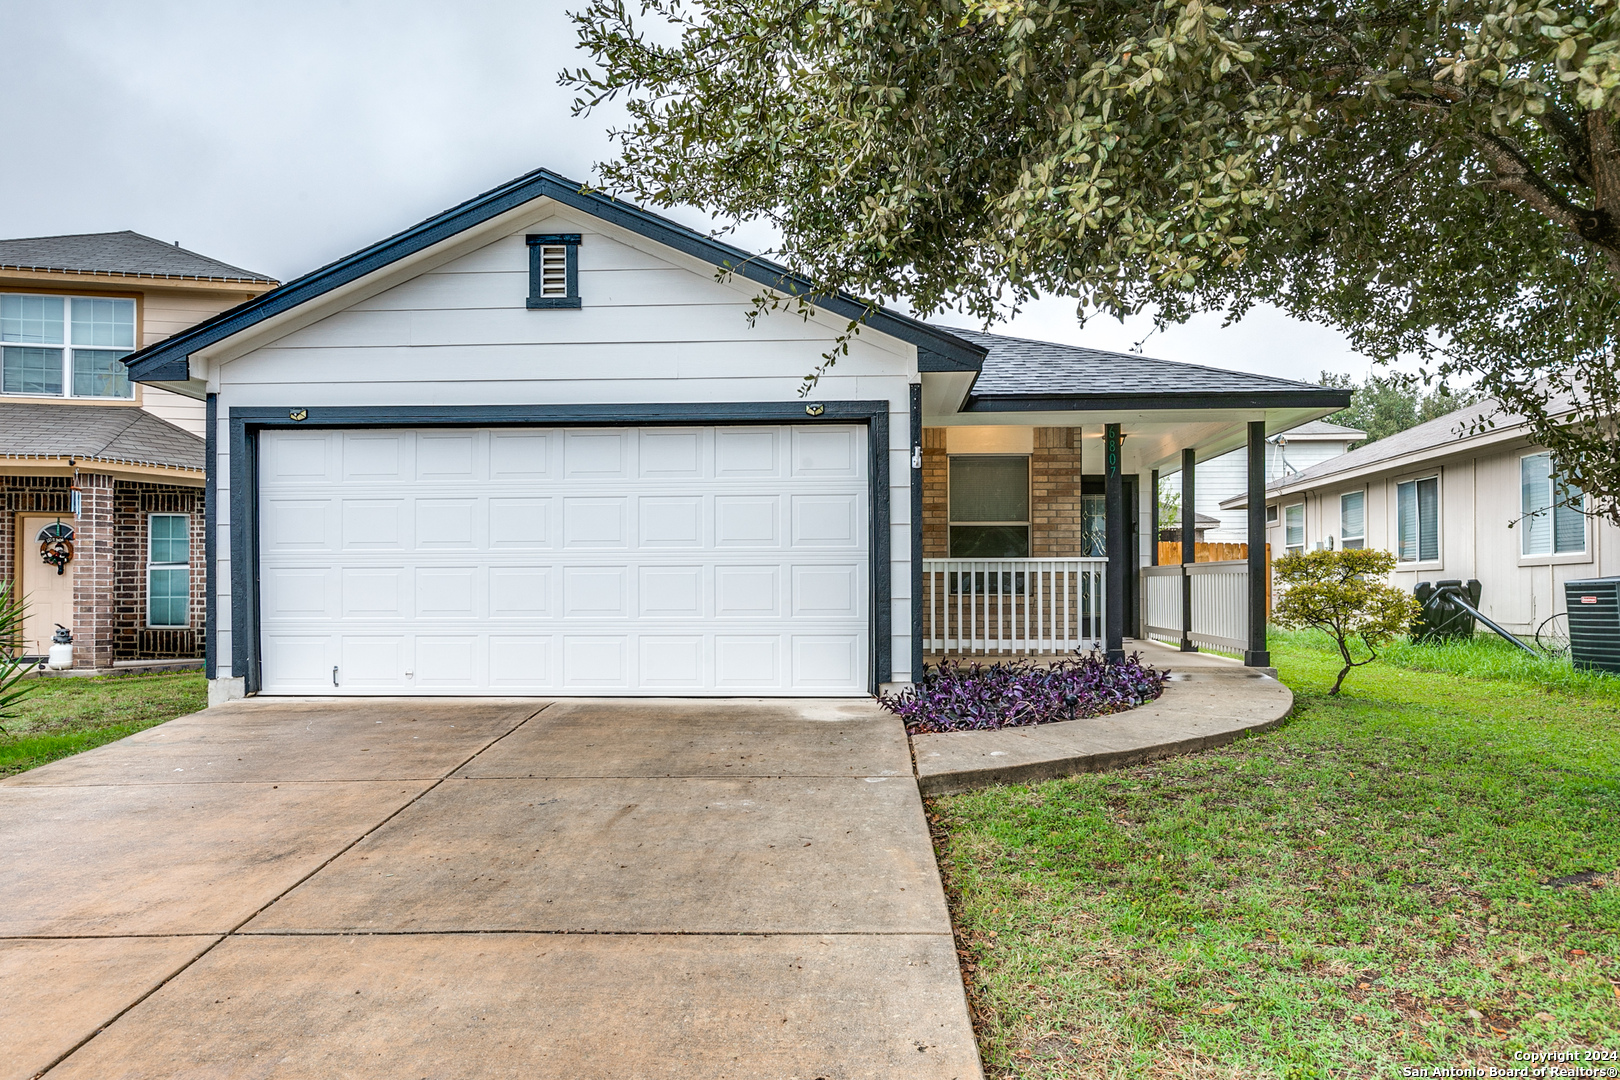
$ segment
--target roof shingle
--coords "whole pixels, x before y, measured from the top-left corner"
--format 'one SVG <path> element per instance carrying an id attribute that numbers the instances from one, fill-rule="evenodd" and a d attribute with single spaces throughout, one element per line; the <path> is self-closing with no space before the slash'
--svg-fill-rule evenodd
<path id="1" fill-rule="evenodd" d="M 972 390 L 973 398 L 1133 395 L 1189 395 L 1323 392 L 1321 386 L 1278 378 L 1147 357 L 1013 337 L 954 327 L 942 327 L 951 333 L 988 350 L 981 373 Z"/>
<path id="2" fill-rule="evenodd" d="M 200 470 L 206 465 L 203 440 L 137 407 L 90 407 L 69 405 L 0 402 L 0 458 L 72 457 L 124 464 Z"/>
<path id="3" fill-rule="evenodd" d="M 10 269 L 243 281 L 275 284 L 273 279 L 131 231 L 80 234 L 0 240 L 0 268 Z"/>

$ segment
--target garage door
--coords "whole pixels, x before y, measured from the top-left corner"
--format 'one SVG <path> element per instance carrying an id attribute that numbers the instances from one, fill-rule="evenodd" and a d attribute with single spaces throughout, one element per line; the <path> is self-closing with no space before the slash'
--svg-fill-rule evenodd
<path id="1" fill-rule="evenodd" d="M 546 428 L 264 431 L 259 461 L 262 688 L 267 693 L 375 694 L 840 695 L 867 692 L 870 584 L 866 431 L 863 425 L 554 429 Z"/>

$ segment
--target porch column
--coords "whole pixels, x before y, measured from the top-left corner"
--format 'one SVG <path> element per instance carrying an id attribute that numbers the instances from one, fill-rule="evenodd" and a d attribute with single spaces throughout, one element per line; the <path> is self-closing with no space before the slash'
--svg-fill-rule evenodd
<path id="1" fill-rule="evenodd" d="M 1196 552 L 1195 470 L 1196 466 L 1196 450 L 1188 448 L 1181 451 L 1181 518 L 1182 608 L 1180 652 L 1197 652 L 1196 647 L 1189 636 L 1192 618 L 1192 581 L 1187 567 L 1195 562 Z"/>
<path id="2" fill-rule="evenodd" d="M 1105 425 L 1105 501 L 1107 570 L 1105 588 L 1105 659 L 1110 662 L 1123 661 L 1123 632 L 1125 621 L 1126 576 L 1129 557 L 1123 492 L 1120 424 Z"/>
<path id="3" fill-rule="evenodd" d="M 75 552 L 73 564 L 74 618 L 72 626 L 75 668 L 107 669 L 112 667 L 115 605 L 115 577 L 114 478 L 110 475 L 79 472 L 74 477 L 79 496 L 79 508 L 74 520 Z"/>
<path id="4" fill-rule="evenodd" d="M 1150 566 L 1159 566 L 1159 536 L 1161 524 L 1158 491 L 1159 493 L 1159 469 L 1151 470 L 1151 506 L 1150 519 L 1151 523 Z"/>
<path id="5" fill-rule="evenodd" d="M 1249 605 L 1249 647 L 1245 654 L 1245 666 L 1270 667 L 1266 633 L 1266 577 L 1268 570 L 1265 554 L 1266 543 L 1266 450 L 1264 421 L 1251 421 L 1248 425 L 1247 474 L 1247 501 L 1248 537 L 1247 554 Z"/>

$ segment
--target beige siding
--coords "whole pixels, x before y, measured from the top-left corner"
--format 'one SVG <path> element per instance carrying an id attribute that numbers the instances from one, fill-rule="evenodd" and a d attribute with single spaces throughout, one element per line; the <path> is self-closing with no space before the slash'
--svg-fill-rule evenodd
<path id="1" fill-rule="evenodd" d="M 1620 574 L 1620 529 L 1596 517 L 1587 521 L 1586 551 L 1577 555 L 1521 556 L 1520 458 L 1538 450 L 1522 441 L 1469 454 L 1436 459 L 1422 466 L 1402 464 L 1370 477 L 1323 486 L 1273 501 L 1277 506 L 1306 503 L 1306 549 L 1325 546 L 1330 536 L 1336 547 L 1340 536 L 1340 494 L 1365 489 L 1367 546 L 1395 552 L 1397 539 L 1397 484 L 1433 474 L 1440 476 L 1440 560 L 1418 564 L 1399 564 L 1390 580 L 1406 590 L 1423 581 L 1479 579 L 1482 584 L 1482 611 L 1513 632 L 1529 634 L 1547 617 L 1564 610 L 1563 584 L 1568 580 Z M 1283 548 L 1281 520 L 1267 530 L 1275 551 Z"/>

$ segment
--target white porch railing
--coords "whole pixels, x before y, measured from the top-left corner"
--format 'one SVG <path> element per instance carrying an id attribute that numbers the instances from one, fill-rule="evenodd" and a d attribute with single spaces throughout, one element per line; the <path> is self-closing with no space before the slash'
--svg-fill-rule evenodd
<path id="1" fill-rule="evenodd" d="M 924 560 L 921 603 L 925 650 L 934 653 L 1048 653 L 1100 647 L 1104 631 L 1106 558 L 1066 559 L 1062 558 L 984 560 L 958 559 Z"/>
<path id="2" fill-rule="evenodd" d="M 1143 632 L 1147 637 L 1178 644 L 1183 638 L 1183 574 L 1191 581 L 1192 617 L 1189 638 L 1195 644 L 1231 650 L 1248 649 L 1248 565 L 1245 559 L 1232 561 L 1164 565 L 1142 568 Z"/>

